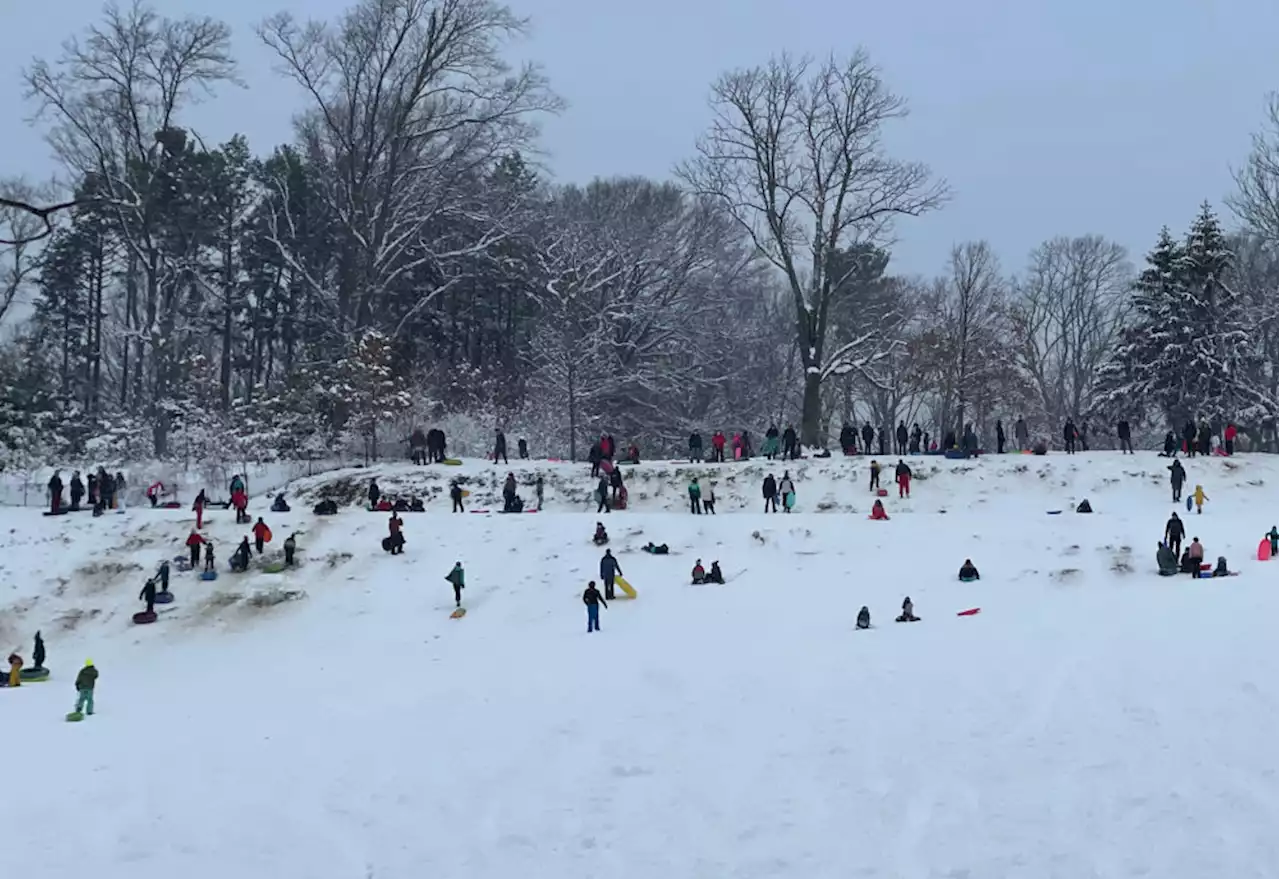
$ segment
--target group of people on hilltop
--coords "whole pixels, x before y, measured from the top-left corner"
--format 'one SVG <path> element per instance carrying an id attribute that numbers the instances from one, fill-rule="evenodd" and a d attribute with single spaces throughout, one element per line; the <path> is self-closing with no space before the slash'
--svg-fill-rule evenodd
<path id="1" fill-rule="evenodd" d="M 876 429 L 868 422 L 864 423 L 860 431 L 847 422 L 842 427 L 838 438 L 841 449 L 845 455 L 855 455 L 860 454 L 885 456 L 891 453 L 896 455 L 919 454 L 926 451 L 937 451 L 937 442 L 931 442 L 930 434 L 914 422 L 909 430 L 904 421 L 900 421 L 892 434 L 892 453 L 889 447 L 889 440 L 883 428 Z"/>
<path id="2" fill-rule="evenodd" d="M 1198 454 L 1208 456 L 1215 454 L 1229 456 L 1234 454 L 1238 431 L 1235 423 L 1228 423 L 1220 435 L 1211 429 L 1207 421 L 1201 420 L 1198 427 L 1193 420 L 1187 420 L 1182 430 L 1182 441 L 1180 446 L 1173 430 L 1167 432 L 1164 440 L 1163 457 L 1176 457 L 1179 449 L 1192 459 Z"/>
<path id="3" fill-rule="evenodd" d="M 688 455 L 690 463 L 722 463 L 728 460 L 748 460 L 755 456 L 756 452 L 750 433 L 745 430 L 738 431 L 730 438 L 721 430 L 717 430 L 711 435 L 709 456 L 705 451 L 703 438 L 700 432 L 691 433 L 688 440 Z M 776 425 L 771 425 L 765 433 L 765 441 L 759 453 L 770 461 L 780 457 L 785 460 L 799 459 L 800 453 L 798 436 L 793 426 L 789 425 L 780 433 Z"/>
<path id="4" fill-rule="evenodd" d="M 415 464 L 422 465 L 434 463 L 444 463 L 446 456 L 446 440 L 444 432 L 437 428 L 431 428 L 424 432 L 420 428 L 416 428 L 409 437 L 410 459 Z"/>
<path id="5" fill-rule="evenodd" d="M 74 470 L 68 485 L 64 485 L 60 471 L 55 471 L 47 485 L 51 513 L 55 515 L 71 511 L 80 511 L 82 499 L 95 515 L 100 515 L 107 509 L 124 509 L 126 482 L 123 472 L 118 470 L 113 477 L 104 467 L 99 467 L 96 473 L 90 472 L 86 480 L 82 479 L 80 470 Z M 63 507 L 63 490 L 69 490 L 70 507 Z"/>

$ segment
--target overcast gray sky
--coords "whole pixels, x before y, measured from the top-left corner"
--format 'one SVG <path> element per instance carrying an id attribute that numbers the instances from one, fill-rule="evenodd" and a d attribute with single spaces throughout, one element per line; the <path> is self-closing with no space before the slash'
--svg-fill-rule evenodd
<path id="1" fill-rule="evenodd" d="M 893 88 L 911 100 L 912 115 L 889 131 L 889 141 L 899 156 L 924 161 L 953 185 L 955 200 L 939 213 L 900 225 L 893 270 L 931 274 L 942 269 L 953 242 L 989 238 L 1009 269 L 1020 269 L 1030 248 L 1050 235 L 1100 233 L 1117 240 L 1141 258 L 1163 223 L 1182 231 L 1206 197 L 1216 204 L 1231 187 L 1230 168 L 1247 154 L 1250 133 L 1264 120 L 1265 94 L 1278 84 L 1278 16 L 1276 0 L 936 0 L 874 4 L 834 0 L 656 0 L 634 3 L 599 0 L 512 0 L 514 10 L 533 18 L 534 36 L 521 46 L 521 56 L 541 62 L 570 109 L 545 127 L 549 165 L 561 181 L 630 174 L 666 177 L 707 123 L 707 85 L 724 69 L 761 63 L 778 50 L 824 54 L 865 45 Z M 267 13 L 281 9 L 330 19 L 348 4 L 343 1 L 162 0 L 157 7 L 171 15 L 202 11 L 230 22 L 248 91 L 229 90 L 185 119 L 209 141 L 244 132 L 259 153 L 290 137 L 289 115 L 301 99 L 290 83 L 272 73 L 270 56 L 257 42 L 252 26 Z M 102 4 L 89 0 L 11 3 L 0 14 L 0 109 L 14 121 L 31 115 L 21 96 L 20 69 L 33 55 L 55 56 L 61 40 L 97 17 Z M 0 173 L 44 176 L 55 170 L 40 133 L 19 123 L 6 128 Z"/>

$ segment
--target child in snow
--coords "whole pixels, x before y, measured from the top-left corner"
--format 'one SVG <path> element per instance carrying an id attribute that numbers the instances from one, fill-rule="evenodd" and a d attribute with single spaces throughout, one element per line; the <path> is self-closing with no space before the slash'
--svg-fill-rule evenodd
<path id="1" fill-rule="evenodd" d="M 605 599 L 596 588 L 595 582 L 591 581 L 583 594 L 583 602 L 587 609 L 588 621 L 588 633 L 599 630 L 599 607 L 604 606 L 607 610 L 607 604 Z"/>
<path id="2" fill-rule="evenodd" d="M 212 541 L 205 540 L 204 545 L 204 572 L 215 571 L 214 552 L 214 545 Z M 246 545 L 247 547 L 247 538 Z"/>
<path id="3" fill-rule="evenodd" d="M 778 483 L 778 494 L 782 499 L 785 514 L 790 513 L 793 506 L 794 506 L 795 490 L 794 484 L 788 472 L 784 471 L 782 478 Z"/>
<path id="4" fill-rule="evenodd" d="M 294 563 L 294 559 L 296 548 L 296 534 L 291 534 L 285 541 L 283 545 L 285 557 L 285 566 L 292 566 Z"/>
<path id="5" fill-rule="evenodd" d="M 872 510 L 869 518 L 873 520 L 881 520 L 885 521 L 889 520 L 887 513 L 881 500 L 878 499 L 874 501 Z"/>
<path id="6" fill-rule="evenodd" d="M 910 467 L 905 462 L 900 459 L 895 469 L 895 479 L 899 489 L 899 498 L 910 498 L 910 482 L 912 474 Z"/>
<path id="7" fill-rule="evenodd" d="M 870 471 L 869 490 L 874 492 L 880 488 L 880 475 L 881 467 L 874 458 L 870 463 Z"/>
<path id="8" fill-rule="evenodd" d="M 669 554 L 669 549 L 668 544 L 656 545 L 650 541 L 643 549 L 646 552 L 656 555 L 664 555 Z"/>
<path id="9" fill-rule="evenodd" d="M 693 585 L 700 585 L 704 583 L 706 578 L 706 573 L 703 567 L 700 559 L 697 559 L 691 573 L 692 581 Z"/>
<path id="10" fill-rule="evenodd" d="M 465 587 L 465 576 L 463 568 L 460 561 L 457 561 L 445 579 L 452 584 L 455 596 L 456 606 L 460 608 L 461 604 L 461 595 L 462 591 Z"/>
<path id="11" fill-rule="evenodd" d="M 857 617 L 856 624 L 856 629 L 869 629 L 871 626 L 871 618 L 869 610 L 867 606 L 863 606 L 860 610 Z"/>
<path id="12" fill-rule="evenodd" d="M 190 554 L 190 562 L 193 570 L 199 563 L 200 559 L 200 547 L 206 541 L 193 529 L 186 541 Z"/>
<path id="13" fill-rule="evenodd" d="M 23 659 L 16 652 L 9 654 L 8 661 L 10 665 L 8 687 L 14 687 L 20 686 L 21 680 L 21 670 L 23 666 Z"/>
<path id="14" fill-rule="evenodd" d="M 86 659 L 84 667 L 78 673 L 74 683 L 77 694 L 77 700 L 75 706 L 75 712 L 90 715 L 94 714 L 94 692 L 99 673 L 91 659 Z"/>
<path id="15" fill-rule="evenodd" d="M 1166 544 L 1162 542 L 1158 544 L 1157 556 L 1158 572 L 1161 576 L 1171 576 L 1179 572 L 1179 561 L 1177 556 L 1173 550 Z"/>
<path id="16" fill-rule="evenodd" d="M 1270 543 L 1270 551 L 1272 558 L 1280 554 L 1280 528 L 1274 525 L 1270 532 L 1266 535 Z"/>
<path id="17" fill-rule="evenodd" d="M 966 559 L 959 571 L 958 577 L 961 582 L 970 582 L 979 580 L 980 576 L 977 568 L 973 564 L 970 559 Z"/>
<path id="18" fill-rule="evenodd" d="M 1193 495 L 1194 502 L 1197 514 L 1201 514 L 1203 503 L 1209 499 L 1205 493 L 1201 485 L 1197 485 Z"/>
<path id="19" fill-rule="evenodd" d="M 913 603 L 908 595 L 904 599 L 902 605 L 902 614 L 896 618 L 895 622 L 912 622 L 920 620 L 914 613 Z"/>
<path id="20" fill-rule="evenodd" d="M 724 585 L 725 581 L 724 576 L 719 565 L 718 561 L 713 561 L 710 571 L 706 574 L 705 582 L 710 583 L 714 583 Z"/>
<path id="21" fill-rule="evenodd" d="M 1217 564 L 1212 574 L 1213 577 L 1226 577 L 1231 575 L 1228 569 L 1226 560 L 1224 556 L 1220 556 L 1217 560 Z"/>
<path id="22" fill-rule="evenodd" d="M 1187 550 L 1187 555 L 1190 562 L 1188 574 L 1189 572 L 1194 576 L 1198 576 L 1204 557 L 1204 549 L 1197 537 L 1193 537 L 1193 539 Z"/>
<path id="23" fill-rule="evenodd" d="M 705 495 L 702 496 L 701 501 L 704 512 L 710 514 L 715 514 L 715 503 L 716 501 L 714 489 L 714 483 L 708 485 L 708 487 Z"/>
<path id="24" fill-rule="evenodd" d="M 606 530 L 602 523 L 598 522 L 592 539 L 594 544 L 598 546 L 605 545 L 610 541 Z"/>
<path id="25" fill-rule="evenodd" d="M 690 502 L 691 514 L 701 514 L 701 489 L 695 476 L 690 482 L 687 489 Z"/>

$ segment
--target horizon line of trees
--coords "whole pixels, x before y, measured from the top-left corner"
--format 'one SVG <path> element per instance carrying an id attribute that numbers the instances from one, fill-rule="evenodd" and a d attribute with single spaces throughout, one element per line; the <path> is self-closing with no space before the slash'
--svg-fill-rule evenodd
<path id="1" fill-rule="evenodd" d="M 63 202 L 17 181 L 0 185 L 0 317 L 28 296 L 34 313 L 0 349 L 0 465 L 24 467 L 77 457 L 231 459 L 308 456 L 342 447 L 374 458 L 416 426 L 459 415 L 520 429 L 548 453 L 578 457 L 605 430 L 647 448 L 680 447 L 694 429 L 795 424 L 805 444 L 822 445 L 846 423 L 930 423 L 936 436 L 1023 416 L 1037 433 L 1053 437 L 1067 418 L 1128 419 L 1138 432 L 1204 419 L 1273 439 L 1277 412 L 1276 100 L 1228 199 L 1240 227 L 1226 230 L 1206 204 L 1182 241 L 1164 229 L 1139 274 L 1122 246 L 1098 236 L 1053 237 L 1034 249 L 1020 273 L 1007 272 L 986 241 L 960 243 L 937 278 L 893 275 L 888 241 L 896 223 L 944 207 L 949 189 L 923 165 L 889 155 L 881 135 L 907 108 L 865 51 L 817 60 L 781 55 L 758 67 L 727 72 L 711 86 L 712 121 L 671 182 L 620 176 L 579 186 L 555 184 L 524 159 L 537 147 L 537 119 L 562 107 L 537 65 L 509 66 L 505 50 L 529 25 L 496 0 L 361 0 L 335 22 L 301 22 L 284 13 L 265 20 L 256 33 L 308 98 L 291 141 L 259 154 L 240 136 L 210 146 L 185 121 L 198 94 L 238 82 L 228 26 L 208 16 L 167 17 L 144 5 L 107 6 L 102 21 L 69 40 L 58 59 L 35 61 L 22 76 L 74 192 Z"/>

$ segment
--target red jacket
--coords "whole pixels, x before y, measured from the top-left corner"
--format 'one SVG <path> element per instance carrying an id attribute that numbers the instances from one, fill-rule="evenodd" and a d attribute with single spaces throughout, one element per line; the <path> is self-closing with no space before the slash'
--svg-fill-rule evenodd
<path id="1" fill-rule="evenodd" d="M 887 512 L 882 504 L 877 504 L 873 506 L 869 519 L 877 520 L 888 520 Z"/>
<path id="2" fill-rule="evenodd" d="M 1237 435 L 1237 430 L 1234 424 L 1232 424 L 1227 426 L 1224 432 L 1224 439 L 1229 442 L 1234 441 Z"/>
<path id="3" fill-rule="evenodd" d="M 231 499 L 232 505 L 238 509 L 243 510 L 247 505 L 247 497 L 244 492 L 238 491 L 232 495 Z"/>
<path id="4" fill-rule="evenodd" d="M 188 547 L 201 545 L 204 541 L 203 538 L 197 533 L 193 533 L 186 539 L 186 544 Z"/>
<path id="5" fill-rule="evenodd" d="M 715 449 L 720 450 L 724 448 L 726 440 L 725 436 L 720 432 L 717 431 L 712 438 L 712 444 Z"/>
<path id="6" fill-rule="evenodd" d="M 265 523 L 260 521 L 253 526 L 252 531 L 255 539 L 265 539 L 266 534 L 269 533 L 269 528 Z"/>

